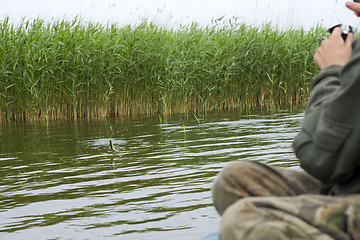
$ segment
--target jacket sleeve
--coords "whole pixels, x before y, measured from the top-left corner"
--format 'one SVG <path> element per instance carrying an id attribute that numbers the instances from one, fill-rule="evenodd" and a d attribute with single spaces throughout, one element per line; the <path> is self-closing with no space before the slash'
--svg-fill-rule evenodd
<path id="1" fill-rule="evenodd" d="M 323 70 L 312 80 L 312 94 L 306 109 L 302 129 L 295 138 L 293 143 L 293 147 L 303 169 L 316 178 L 325 183 L 341 183 L 345 182 L 352 176 L 354 169 L 358 164 L 360 145 L 360 45 L 357 39 L 353 44 L 353 53 L 349 63 L 343 67 L 333 65 Z"/>

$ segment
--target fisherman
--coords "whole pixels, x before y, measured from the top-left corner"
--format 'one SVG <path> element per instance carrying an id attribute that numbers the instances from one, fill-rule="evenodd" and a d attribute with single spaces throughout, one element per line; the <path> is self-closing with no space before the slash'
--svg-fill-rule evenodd
<path id="1" fill-rule="evenodd" d="M 273 167 L 254 161 L 241 161 L 230 163 L 219 174 L 212 187 L 214 205 L 222 217 L 220 228 L 220 236 L 221 240 L 302 239 L 314 239 L 318 240 L 337 239 L 360 239 L 360 40 L 354 40 L 354 35 L 350 32 L 344 42 L 341 28 L 335 28 L 329 38 L 322 41 L 314 56 L 314 60 L 320 69 L 319 74 L 312 80 L 312 94 L 306 110 L 302 128 L 293 143 L 294 150 L 304 171 Z M 360 3 L 347 2 L 346 6 L 360 17 Z"/>

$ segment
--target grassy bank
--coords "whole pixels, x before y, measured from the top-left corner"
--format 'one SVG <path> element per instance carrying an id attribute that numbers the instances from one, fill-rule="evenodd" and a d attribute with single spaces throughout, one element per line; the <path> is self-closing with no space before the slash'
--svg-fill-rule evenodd
<path id="1" fill-rule="evenodd" d="M 138 26 L 118 27 L 114 25 L 102 25 L 82 22 L 78 20 L 47 23 L 41 20 L 25 21 L 20 26 L 14 26 L 6 19 L 0 22 L 0 99 L 1 121 L 26 121 L 77 118 L 84 118 L 158 113 L 162 114 L 183 113 L 229 109 L 280 106 L 304 106 L 309 95 L 309 82 L 317 70 L 312 59 L 315 50 L 319 43 L 318 39 L 324 34 L 324 29 L 319 27 L 307 32 L 301 29 L 293 29 L 281 31 L 267 25 L 261 27 L 251 27 L 235 22 L 217 24 L 207 27 L 200 27 L 195 24 L 172 30 L 146 22 Z"/>

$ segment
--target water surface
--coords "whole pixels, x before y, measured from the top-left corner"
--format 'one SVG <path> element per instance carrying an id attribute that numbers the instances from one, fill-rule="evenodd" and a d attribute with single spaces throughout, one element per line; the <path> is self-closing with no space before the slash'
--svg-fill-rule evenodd
<path id="1" fill-rule="evenodd" d="M 218 228 L 220 219 L 212 204 L 210 188 L 216 175 L 227 162 L 246 159 L 258 160 L 271 165 L 295 168 L 300 168 L 291 147 L 291 142 L 301 125 L 302 113 L 279 112 L 275 114 L 263 113 L 243 115 L 236 113 L 208 114 L 207 116 L 175 116 L 164 119 L 158 116 L 129 119 L 109 119 L 115 131 L 113 137 L 106 120 L 64 121 L 30 124 L 11 124 L 0 126 L 0 239 L 120 239 L 124 240 L 199 239 Z M 115 147 L 121 150 L 120 154 L 111 151 L 109 147 L 109 139 L 113 139 Z"/>

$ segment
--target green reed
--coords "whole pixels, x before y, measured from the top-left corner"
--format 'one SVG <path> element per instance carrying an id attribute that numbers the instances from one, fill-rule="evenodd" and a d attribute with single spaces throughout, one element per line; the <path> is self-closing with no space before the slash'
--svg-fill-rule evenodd
<path id="1" fill-rule="evenodd" d="M 5 19 L 0 24 L 0 106 L 2 122 L 85 118 L 145 114 L 163 114 L 201 112 L 229 109 L 248 109 L 260 107 L 267 108 L 275 106 L 285 107 L 304 106 L 309 95 L 309 84 L 311 79 L 318 70 L 313 62 L 313 54 L 319 43 L 319 38 L 326 32 L 321 26 L 308 31 L 301 29 L 279 30 L 268 24 L 260 27 L 251 27 L 233 20 L 227 22 L 215 21 L 211 26 L 203 27 L 193 24 L 175 29 L 170 29 L 147 22 L 136 26 L 128 26 L 104 25 L 84 22 L 78 19 L 71 21 L 56 21 L 49 23 L 42 20 L 27 21 L 15 26 Z"/>

